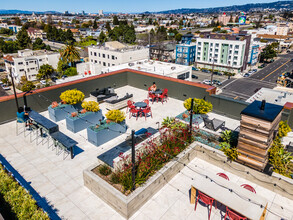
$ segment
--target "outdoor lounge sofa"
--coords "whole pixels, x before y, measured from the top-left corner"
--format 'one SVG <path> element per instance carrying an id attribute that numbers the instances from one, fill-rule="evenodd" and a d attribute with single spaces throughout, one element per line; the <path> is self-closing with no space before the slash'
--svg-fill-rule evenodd
<path id="1" fill-rule="evenodd" d="M 106 108 L 110 110 L 117 109 L 123 109 L 121 108 L 127 107 L 127 102 L 128 100 L 132 100 L 133 94 L 131 94 L 125 93 L 127 94 L 123 97 L 113 96 L 109 98 L 104 100 L 106 104 Z"/>
<path id="2" fill-rule="evenodd" d="M 203 118 L 204 122 L 204 127 L 206 127 L 206 128 L 211 130 L 216 131 L 219 129 L 224 127 L 225 125 L 225 121 L 219 120 L 220 119 L 215 119 L 215 118 L 212 120 L 205 118 Z"/>
<path id="3" fill-rule="evenodd" d="M 108 87 L 109 88 L 97 89 L 89 94 L 92 95 L 90 96 L 96 97 L 98 102 L 100 102 L 104 101 L 104 100 L 117 95 L 114 91 L 114 88 Z"/>

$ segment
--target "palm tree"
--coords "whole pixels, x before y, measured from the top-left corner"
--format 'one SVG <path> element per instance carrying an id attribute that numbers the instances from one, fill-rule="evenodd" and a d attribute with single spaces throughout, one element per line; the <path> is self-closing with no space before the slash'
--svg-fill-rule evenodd
<path id="1" fill-rule="evenodd" d="M 62 60 L 67 62 L 71 64 L 72 66 L 75 65 L 75 61 L 81 60 L 80 59 L 80 55 L 77 48 L 76 48 L 72 45 L 67 45 L 66 48 L 63 49 L 60 53 L 61 58 Z"/>

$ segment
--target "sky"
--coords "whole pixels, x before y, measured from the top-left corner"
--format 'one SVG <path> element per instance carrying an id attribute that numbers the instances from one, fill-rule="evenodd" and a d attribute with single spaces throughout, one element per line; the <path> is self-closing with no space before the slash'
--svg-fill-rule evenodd
<path id="1" fill-rule="evenodd" d="M 99 9 L 105 12 L 115 12 L 132 13 L 143 12 L 147 11 L 154 12 L 165 10 L 185 8 L 203 8 L 216 7 L 236 5 L 241 5 L 249 3 L 264 3 L 273 2 L 279 0 L 225 0 L 227 1 L 219 0 L 186 0 L 182 1 L 178 0 L 19 0 L 7 1 L 1 0 L 0 9 L 12 9 L 34 11 L 55 11 L 62 12 L 66 11 L 73 12 L 80 12 L 84 11 L 87 13 L 97 13 Z"/>

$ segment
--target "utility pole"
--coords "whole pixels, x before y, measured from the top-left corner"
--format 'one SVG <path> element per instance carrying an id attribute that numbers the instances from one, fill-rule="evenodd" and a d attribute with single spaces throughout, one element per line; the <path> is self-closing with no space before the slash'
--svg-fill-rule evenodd
<path id="1" fill-rule="evenodd" d="M 17 109 L 18 111 L 19 105 L 16 92 L 14 81 L 12 74 L 12 70 L 11 69 L 13 68 L 9 67 L 9 74 L 11 78 L 13 88 L 15 100 Z"/>
<path id="2" fill-rule="evenodd" d="M 133 182 L 132 190 L 135 190 L 135 138 L 134 134 L 135 136 L 135 132 L 136 131 L 132 130 L 132 135 L 131 133 L 132 137 L 132 184 Z"/>

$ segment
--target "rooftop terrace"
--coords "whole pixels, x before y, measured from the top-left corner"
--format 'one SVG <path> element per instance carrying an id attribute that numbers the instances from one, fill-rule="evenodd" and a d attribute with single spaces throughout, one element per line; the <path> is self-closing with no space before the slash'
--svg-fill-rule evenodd
<path id="1" fill-rule="evenodd" d="M 126 133 L 100 146 L 96 147 L 88 142 L 85 129 L 75 134 L 66 129 L 65 120 L 58 122 L 59 130 L 78 142 L 74 159 L 67 156 L 64 160 L 62 155 L 58 155 L 44 144 L 31 143 L 29 135 L 24 138 L 23 134 L 16 136 L 15 131 L 16 121 L 5 122 L 5 120 L 14 118 L 6 113 L 8 108 L 15 109 L 14 99 L 3 97 L 1 101 L 5 103 L 7 107 L 2 113 L 5 117 L 0 118 L 2 123 L 0 127 L 0 154 L 24 177 L 43 199 L 52 205 L 58 215 L 65 219 L 123 219 L 122 216 L 84 186 L 82 171 L 98 161 L 97 157 L 124 141 L 132 129 L 136 130 L 150 127 L 157 129 L 163 118 L 170 116 L 174 117 L 185 111 L 182 100 L 196 94 L 197 97 L 209 99 L 213 101 L 215 111 L 207 114 L 209 119 L 217 118 L 226 122 L 225 127 L 233 130 L 238 127 L 240 123 L 237 117 L 230 117 L 229 108 L 233 108 L 239 115 L 244 104 L 239 102 L 240 108 L 228 103 L 232 100 L 209 96 L 208 90 L 213 88 L 206 86 L 191 89 L 196 87 L 196 83 L 182 81 L 160 76 L 153 76 L 149 74 L 121 72 L 127 79 L 127 83 L 115 73 L 109 73 L 110 80 L 106 75 L 83 79 L 84 86 L 82 90 L 88 95 L 89 91 L 99 87 L 116 84 L 115 92 L 121 97 L 127 93 L 133 93 L 135 102 L 144 100 L 147 96 L 145 84 L 150 85 L 152 81 L 156 81 L 158 88 L 169 88 L 170 97 L 167 103 L 158 103 L 150 104 L 153 114 L 153 118 L 148 117 L 146 121 L 144 118 L 126 118 L 126 123 L 129 127 Z M 219 157 L 226 158 L 223 153 L 213 148 L 199 144 L 203 146 L 204 152 L 200 154 L 169 182 L 130 218 L 133 219 L 207 219 L 208 212 L 206 207 L 199 204 L 195 213 L 193 205 L 189 203 L 190 188 L 194 181 L 199 182 L 205 178 L 199 174 L 207 175 L 222 172 L 229 176 L 230 181 L 239 185 L 246 183 L 254 187 L 257 195 L 268 200 L 268 211 L 265 219 L 293 219 L 292 207 L 293 201 L 287 198 L 275 188 L 268 189 L 267 184 L 258 182 L 258 180 L 247 174 L 247 170 L 241 165 L 238 171 L 226 163 L 218 164 L 214 156 L 208 156 L 208 150 L 213 155 L 217 154 Z M 48 118 L 48 111 L 44 111 L 51 103 L 51 99 L 56 99 L 61 91 L 71 88 L 81 88 L 77 81 L 75 84 L 65 84 L 56 86 L 51 90 L 47 88 L 27 97 L 29 105 L 43 111 L 40 113 Z M 219 206 L 217 210 L 212 208 L 211 219 L 221 219 L 225 214 L 224 206 Z M 104 114 L 108 111 L 103 102 L 100 106 Z M 205 130 L 202 120 L 199 127 Z M 228 105 L 226 112 L 222 105 Z M 85 100 L 94 100 L 91 96 Z M 263 176 L 255 176 L 262 180 Z M 192 171 L 191 167 L 198 172 Z M 214 134 L 219 134 L 220 130 Z M 250 172 L 254 172 L 247 168 Z"/>

